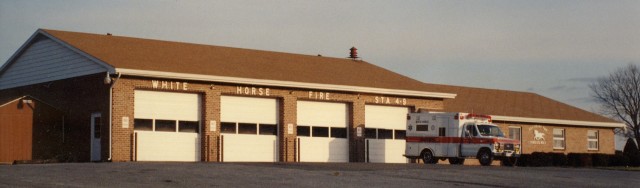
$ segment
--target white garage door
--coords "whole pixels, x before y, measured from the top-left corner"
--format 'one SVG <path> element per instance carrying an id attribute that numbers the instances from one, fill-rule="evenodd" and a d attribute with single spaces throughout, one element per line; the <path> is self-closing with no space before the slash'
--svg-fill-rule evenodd
<path id="1" fill-rule="evenodd" d="M 366 151 L 366 159 L 368 162 L 379 163 L 406 163 L 407 159 L 403 155 L 405 151 L 406 118 L 409 111 L 407 107 L 397 107 L 373 105 L 365 105 L 365 131 L 366 143 L 365 147 Z"/>
<path id="2" fill-rule="evenodd" d="M 136 160 L 141 161 L 199 161 L 200 159 L 200 97 L 198 94 L 192 94 L 164 92 L 135 90 L 134 98 L 134 123 Z"/>
<path id="3" fill-rule="evenodd" d="M 221 115 L 222 157 L 222 161 L 229 162 L 274 162 L 278 161 L 277 153 L 277 121 L 278 109 L 276 99 L 260 98 L 229 96 L 221 96 Z"/>
<path id="4" fill-rule="evenodd" d="M 297 132 L 299 140 L 299 160 L 303 162 L 348 162 L 349 158 L 348 131 L 347 132 L 348 122 L 348 116 L 347 105 L 343 103 L 312 102 L 308 101 L 297 101 Z"/>

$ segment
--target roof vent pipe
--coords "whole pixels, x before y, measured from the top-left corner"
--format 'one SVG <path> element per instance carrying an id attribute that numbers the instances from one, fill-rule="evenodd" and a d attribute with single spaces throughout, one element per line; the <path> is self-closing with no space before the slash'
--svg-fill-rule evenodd
<path id="1" fill-rule="evenodd" d="M 353 47 L 351 48 L 350 49 L 350 54 L 349 58 L 353 59 L 354 60 L 355 60 L 359 58 L 357 52 L 357 48 Z"/>

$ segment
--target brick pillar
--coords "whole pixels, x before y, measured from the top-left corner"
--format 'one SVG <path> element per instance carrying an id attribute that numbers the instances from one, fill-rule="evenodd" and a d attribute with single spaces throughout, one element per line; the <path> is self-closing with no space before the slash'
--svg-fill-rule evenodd
<path id="1" fill-rule="evenodd" d="M 218 90 L 208 90 L 201 96 L 203 97 L 202 102 L 203 109 L 202 120 L 203 118 L 202 127 L 202 131 L 203 135 L 201 139 L 201 149 L 202 161 L 214 162 L 219 161 L 218 157 L 219 155 L 218 142 L 220 126 L 220 100 L 221 92 Z M 211 128 L 213 122 L 214 126 L 215 126 L 213 130 Z"/>
<path id="2" fill-rule="evenodd" d="M 112 161 L 131 161 L 135 159 L 133 155 L 134 150 L 133 145 L 134 145 L 133 140 L 134 102 L 134 88 L 132 84 L 126 80 L 123 79 L 114 86 L 112 94 L 112 130 L 111 134 L 112 144 Z M 123 128 L 123 121 L 128 117 L 128 128 Z"/>
<path id="3" fill-rule="evenodd" d="M 296 133 L 297 109 L 297 97 L 290 95 L 285 95 L 279 102 L 279 110 L 280 108 L 279 117 L 280 121 L 279 122 L 280 125 L 279 130 L 279 161 L 284 162 L 295 162 L 295 148 L 297 132 Z M 289 125 L 291 125 L 292 130 L 291 134 L 289 134 Z"/>
<path id="4" fill-rule="evenodd" d="M 365 121 L 365 101 L 362 99 L 356 99 L 350 106 L 349 113 L 350 125 L 349 129 L 350 135 L 349 140 L 350 146 L 349 148 L 350 162 L 365 162 L 365 139 L 364 135 Z M 358 138 L 357 131 L 357 127 L 361 127 L 362 135 Z"/>

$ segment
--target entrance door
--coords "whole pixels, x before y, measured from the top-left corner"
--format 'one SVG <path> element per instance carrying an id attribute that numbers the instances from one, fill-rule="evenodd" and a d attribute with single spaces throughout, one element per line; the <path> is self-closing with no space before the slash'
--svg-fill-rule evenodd
<path id="1" fill-rule="evenodd" d="M 91 161 L 100 161 L 101 159 L 101 127 L 102 123 L 101 118 L 101 114 L 99 113 L 93 113 L 91 116 Z"/>

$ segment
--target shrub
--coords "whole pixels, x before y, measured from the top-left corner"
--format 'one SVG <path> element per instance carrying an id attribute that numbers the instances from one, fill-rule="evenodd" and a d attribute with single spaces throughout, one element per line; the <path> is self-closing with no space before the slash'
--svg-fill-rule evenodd
<path id="1" fill-rule="evenodd" d="M 553 165 L 552 160 L 552 155 L 549 153 L 538 152 L 534 152 L 531 154 L 531 158 L 529 161 L 529 165 L 535 167 L 551 166 Z"/>
<path id="2" fill-rule="evenodd" d="M 609 157 L 609 166 L 628 166 L 629 164 L 629 158 L 621 153 L 619 153 L 617 152 L 616 154 Z"/>
<path id="3" fill-rule="evenodd" d="M 640 166 L 640 152 L 636 144 L 633 140 L 634 139 L 629 138 L 624 148 L 623 153 L 629 160 L 629 166 L 633 166 L 636 167 Z"/>
<path id="4" fill-rule="evenodd" d="M 563 153 L 550 153 L 552 158 L 552 165 L 555 166 L 567 166 L 568 162 L 568 160 L 567 155 L 566 155 Z"/>
<path id="5" fill-rule="evenodd" d="M 591 166 L 592 164 L 592 159 L 590 154 L 578 153 L 569 153 L 567 156 L 569 165 L 575 167 L 584 167 Z"/>
<path id="6" fill-rule="evenodd" d="M 608 166 L 609 162 L 609 156 L 611 155 L 603 154 L 591 154 L 592 161 L 592 165 L 594 166 L 598 166 L 600 167 L 604 166 Z"/>
<path id="7" fill-rule="evenodd" d="M 530 154 L 521 154 L 516 165 L 517 166 L 523 167 L 530 166 L 529 163 L 530 157 L 531 159 Z"/>

